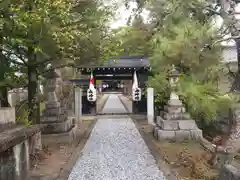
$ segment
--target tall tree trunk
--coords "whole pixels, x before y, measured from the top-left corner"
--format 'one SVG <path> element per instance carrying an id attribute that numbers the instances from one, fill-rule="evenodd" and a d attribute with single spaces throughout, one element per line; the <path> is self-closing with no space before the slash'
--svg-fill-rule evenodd
<path id="1" fill-rule="evenodd" d="M 9 107 L 8 98 L 8 89 L 6 85 L 4 85 L 0 87 L 0 105 L 1 105 L 0 107 Z M 6 60 L 3 54 L 2 53 L 1 51 L 0 54 L 0 68 L 1 66 L 0 75 L 0 82 L 4 82 L 5 80 L 5 72 L 6 64 Z"/>
<path id="2" fill-rule="evenodd" d="M 37 44 L 33 31 L 34 33 L 33 29 L 30 29 L 29 38 L 33 40 L 33 45 L 28 46 L 27 56 L 28 62 L 28 68 L 27 66 L 28 74 L 28 108 L 29 112 L 28 117 L 28 121 L 32 123 L 33 124 L 39 124 L 40 122 L 40 107 L 38 95 L 38 84 L 37 67 L 36 65 L 32 65 L 37 61 L 36 53 L 34 51 L 34 45 L 38 45 Z M 28 1 L 27 6 L 28 4 L 28 10 L 31 11 L 32 11 L 34 3 L 34 1 Z"/>
<path id="3" fill-rule="evenodd" d="M 34 51 L 33 47 L 28 47 L 28 64 L 29 62 L 28 69 L 28 109 L 29 107 L 28 121 L 32 123 L 33 124 L 39 124 L 40 122 L 40 107 L 38 95 L 38 82 L 37 67 L 32 65 L 35 61 L 36 63 L 36 55 Z"/>
<path id="4" fill-rule="evenodd" d="M 32 124 L 39 124 L 40 122 L 40 107 L 38 95 L 38 78 L 36 68 L 34 67 L 29 66 L 28 69 L 28 101 L 29 113 L 28 118 L 29 122 L 32 122 Z"/>
<path id="5" fill-rule="evenodd" d="M 5 85 L 0 88 L 0 107 L 8 107 L 10 106 L 8 102 L 8 89 L 6 85 Z M 7 64 L 6 65 L 7 61 L 5 56 L 4 56 L 2 51 L 0 51 L 0 68 L 1 66 L 0 75 L 0 82 L 4 82 L 5 81 L 5 77 Z M 3 38 L 3 37 L 0 37 L 0 41 L 2 44 Z M 4 26 L 5 28 L 5 23 Z"/>
<path id="6" fill-rule="evenodd" d="M 2 92 L 0 92 L 2 97 L 1 100 L 1 107 L 10 107 L 10 105 L 8 101 L 8 88 L 5 86 L 1 88 L 0 91 Z"/>

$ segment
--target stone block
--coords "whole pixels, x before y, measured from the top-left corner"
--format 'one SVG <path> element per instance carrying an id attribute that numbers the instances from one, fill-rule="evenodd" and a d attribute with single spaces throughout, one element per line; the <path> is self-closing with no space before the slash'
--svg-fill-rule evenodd
<path id="1" fill-rule="evenodd" d="M 161 129 L 166 130 L 178 130 L 179 129 L 178 122 L 179 121 L 173 120 L 160 120 L 159 124 L 160 123 L 159 127 L 160 125 Z"/>
<path id="2" fill-rule="evenodd" d="M 187 113 L 172 113 L 164 112 L 163 118 L 167 120 L 191 120 L 191 118 L 189 114 Z"/>
<path id="3" fill-rule="evenodd" d="M 195 121 L 193 120 L 179 120 L 179 128 L 182 130 L 189 130 L 198 129 L 198 128 Z"/>
<path id="4" fill-rule="evenodd" d="M 170 99 L 168 102 L 168 106 L 182 107 L 183 107 L 183 106 L 182 102 L 178 99 Z"/>
<path id="5" fill-rule="evenodd" d="M 190 130 L 192 140 L 201 140 L 203 138 L 202 131 L 201 129 L 193 129 L 195 130 Z"/>
<path id="6" fill-rule="evenodd" d="M 175 140 L 176 139 L 175 132 L 175 131 L 168 130 L 170 131 L 158 129 L 158 139 L 161 140 Z"/>
<path id="7" fill-rule="evenodd" d="M 173 113 L 185 113 L 185 108 L 180 106 L 165 106 L 164 109 L 166 112 Z"/>
<path id="8" fill-rule="evenodd" d="M 176 134 L 176 141 L 180 142 L 186 140 L 190 140 L 191 139 L 191 135 L 189 130 L 179 130 L 175 132 Z"/>
<path id="9" fill-rule="evenodd" d="M 41 119 L 41 123 L 50 123 L 61 122 L 66 121 L 67 117 L 63 114 L 61 115 L 55 116 L 51 116 L 45 117 Z"/>
<path id="10" fill-rule="evenodd" d="M 69 131 L 72 127 L 73 126 L 72 119 L 68 118 L 70 119 L 67 119 L 67 121 L 55 123 L 48 123 L 44 124 L 43 123 L 44 127 L 42 131 L 43 134 L 50 134 L 61 133 L 65 133 Z"/>
<path id="11" fill-rule="evenodd" d="M 182 113 L 172 113 L 164 112 L 164 114 L 163 118 L 166 120 L 181 120 L 182 118 Z"/>
<path id="12" fill-rule="evenodd" d="M 44 114 L 46 117 L 51 116 L 55 116 L 60 115 L 65 113 L 63 109 L 61 108 L 57 108 L 55 109 L 46 109 L 45 113 Z"/>

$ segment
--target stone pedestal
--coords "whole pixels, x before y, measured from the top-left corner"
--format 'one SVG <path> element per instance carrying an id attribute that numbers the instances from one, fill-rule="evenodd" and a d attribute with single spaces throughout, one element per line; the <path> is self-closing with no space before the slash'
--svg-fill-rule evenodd
<path id="1" fill-rule="evenodd" d="M 169 101 L 167 106 L 165 107 L 163 112 L 161 112 L 161 116 L 157 116 L 156 124 L 154 128 L 154 135 L 157 139 L 162 140 L 180 141 L 191 140 L 200 140 L 202 137 L 202 130 L 199 129 L 196 124 L 194 120 L 191 119 L 190 115 L 185 112 L 185 109 L 182 103 L 179 99 L 177 95 L 171 95 L 171 97 Z"/>

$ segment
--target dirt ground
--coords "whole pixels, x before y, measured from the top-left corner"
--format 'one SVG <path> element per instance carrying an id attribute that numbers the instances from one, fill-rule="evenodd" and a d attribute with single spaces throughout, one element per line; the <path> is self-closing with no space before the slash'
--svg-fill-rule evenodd
<path id="1" fill-rule="evenodd" d="M 164 141 L 159 141 L 154 138 L 152 134 L 152 127 L 148 125 L 146 120 L 142 120 L 140 121 L 136 121 L 139 127 L 140 131 L 144 132 L 142 135 L 144 134 L 149 137 L 148 142 L 150 140 L 152 145 L 153 145 L 155 150 L 158 155 L 158 157 L 165 161 L 170 168 L 174 173 L 178 180 L 218 180 L 218 171 L 215 170 L 206 162 L 210 159 L 211 155 L 210 153 L 205 151 L 200 144 L 195 142 L 181 143 L 168 142 Z"/>
<path id="2" fill-rule="evenodd" d="M 77 136 L 72 144 L 62 144 L 56 143 L 48 144 L 47 146 L 43 147 L 43 150 L 33 157 L 30 157 L 31 161 L 30 163 L 31 165 L 30 178 L 32 180 L 44 179 L 45 180 L 51 180 L 56 179 L 61 171 L 68 162 L 70 159 L 72 155 L 76 153 L 76 149 L 80 149 L 84 147 L 84 143 L 80 142 L 85 138 L 84 136 L 85 132 L 91 128 L 91 124 L 93 123 L 93 119 L 88 119 L 90 120 L 85 120 L 80 123 L 82 124 L 78 123 Z"/>

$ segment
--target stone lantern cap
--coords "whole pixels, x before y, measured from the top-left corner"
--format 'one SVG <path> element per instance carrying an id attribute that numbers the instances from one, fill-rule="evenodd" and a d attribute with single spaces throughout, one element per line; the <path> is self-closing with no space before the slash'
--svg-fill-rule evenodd
<path id="1" fill-rule="evenodd" d="M 182 74 L 176 69 L 175 65 L 172 65 L 171 71 L 170 69 L 168 72 L 169 77 L 178 77 Z"/>

